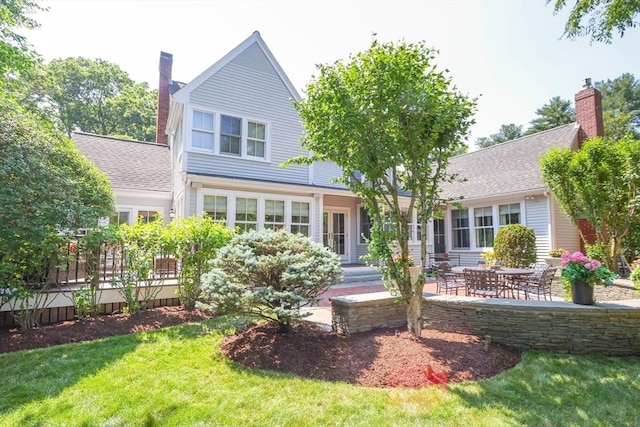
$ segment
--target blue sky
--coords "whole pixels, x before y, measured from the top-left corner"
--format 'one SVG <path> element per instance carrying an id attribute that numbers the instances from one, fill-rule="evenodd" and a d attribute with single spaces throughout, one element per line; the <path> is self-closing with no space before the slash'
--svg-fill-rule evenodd
<path id="1" fill-rule="evenodd" d="M 407 1 L 305 1 L 259 1 L 85 0 L 50 0 L 43 3 L 49 10 L 35 16 L 42 28 L 24 33 L 37 51 L 47 60 L 77 56 L 107 60 L 117 64 L 137 82 L 148 82 L 151 88 L 157 88 L 159 55 L 162 50 L 173 54 L 173 79 L 189 82 L 257 29 L 301 95 L 315 71 L 317 65 L 348 59 L 349 55 L 368 49 L 375 33 L 380 42 L 423 41 L 440 52 L 436 60 L 439 68 L 449 70 L 453 81 L 461 92 L 478 99 L 478 106 L 468 143 L 472 146 L 476 138 L 496 132 L 502 123 L 517 123 L 527 127 L 536 110 L 554 96 L 572 100 L 586 76 L 596 81 L 612 79 L 627 71 L 640 78 L 640 28 L 629 30 L 622 39 L 616 35 L 612 44 L 590 44 L 587 37 L 573 40 L 560 39 L 568 10 L 554 15 L 552 7 L 543 0 Z"/>

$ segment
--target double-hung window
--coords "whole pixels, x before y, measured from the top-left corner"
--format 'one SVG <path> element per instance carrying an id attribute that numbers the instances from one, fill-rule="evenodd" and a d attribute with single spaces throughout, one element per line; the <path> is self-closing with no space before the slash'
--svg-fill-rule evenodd
<path id="1" fill-rule="evenodd" d="M 223 221 L 227 220 L 227 196 L 209 195 L 204 195 L 204 211 L 215 221 Z"/>
<path id="2" fill-rule="evenodd" d="M 297 202 L 293 201 L 295 202 L 291 202 L 291 233 L 299 233 L 309 237 L 310 215 L 310 204 L 305 202 Z"/>
<path id="3" fill-rule="evenodd" d="M 112 224 L 118 226 L 121 224 L 129 224 L 130 220 L 130 216 L 131 212 L 128 210 L 121 210 L 123 211 L 118 211 L 111 215 L 109 219 L 109 224 Z"/>
<path id="4" fill-rule="evenodd" d="M 285 228 L 285 202 L 282 200 L 273 200 L 265 199 L 265 205 L 264 228 L 267 229 L 280 230 Z"/>
<path id="5" fill-rule="evenodd" d="M 191 146 L 195 148 L 212 151 L 214 146 L 214 115 L 210 113 L 199 111 L 193 111 L 192 138 Z"/>
<path id="6" fill-rule="evenodd" d="M 499 224 L 501 227 L 506 225 L 513 224 L 517 224 L 521 223 L 520 216 L 520 203 L 512 203 L 514 204 L 499 205 Z"/>
<path id="7" fill-rule="evenodd" d="M 247 156 L 252 157 L 265 158 L 266 136 L 266 124 L 249 121 L 247 123 Z"/>
<path id="8" fill-rule="evenodd" d="M 258 216 L 257 212 L 258 208 L 258 200 L 254 198 L 244 198 L 236 197 L 236 214 L 235 223 L 236 227 L 240 229 L 240 232 L 243 232 L 257 229 L 257 220 Z"/>
<path id="9" fill-rule="evenodd" d="M 221 117 L 220 146 L 220 153 L 224 154 L 240 156 L 241 154 L 241 146 L 242 134 L 241 130 L 242 124 L 242 119 L 240 118 L 222 115 Z"/>
<path id="10" fill-rule="evenodd" d="M 145 223 L 149 223 L 155 221 L 158 217 L 159 213 L 157 211 L 139 210 L 138 213 L 138 218 L 141 222 Z"/>
<path id="11" fill-rule="evenodd" d="M 476 242 L 475 243 L 476 247 L 493 247 L 494 230 L 493 225 L 493 219 L 492 206 L 487 207 L 474 208 L 474 225 Z"/>
<path id="12" fill-rule="evenodd" d="M 469 249 L 470 247 L 469 210 L 452 210 L 451 214 L 452 218 L 453 249 Z"/>

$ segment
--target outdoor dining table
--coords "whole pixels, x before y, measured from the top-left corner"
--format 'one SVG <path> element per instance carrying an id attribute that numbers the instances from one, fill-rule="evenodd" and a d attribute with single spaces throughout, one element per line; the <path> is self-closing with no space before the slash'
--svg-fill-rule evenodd
<path id="1" fill-rule="evenodd" d="M 512 298 L 515 295 L 514 292 L 517 288 L 515 284 L 518 278 L 531 275 L 534 273 L 534 269 L 522 268 L 499 267 L 501 268 L 494 269 L 498 276 L 504 277 L 504 291 L 511 291 Z M 452 273 L 455 273 L 462 276 L 465 269 L 480 270 L 487 270 L 487 266 L 473 266 L 469 267 L 461 266 L 456 266 L 451 268 Z"/>

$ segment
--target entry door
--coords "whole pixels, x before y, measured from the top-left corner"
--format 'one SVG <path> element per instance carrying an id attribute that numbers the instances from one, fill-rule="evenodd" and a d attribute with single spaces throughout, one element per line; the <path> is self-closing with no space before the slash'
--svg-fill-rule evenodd
<path id="1" fill-rule="evenodd" d="M 340 256 L 341 261 L 347 262 L 349 257 L 348 252 L 349 244 L 348 239 L 347 226 L 348 217 L 347 212 L 332 210 L 327 210 L 323 212 L 323 241 L 324 245 Z"/>

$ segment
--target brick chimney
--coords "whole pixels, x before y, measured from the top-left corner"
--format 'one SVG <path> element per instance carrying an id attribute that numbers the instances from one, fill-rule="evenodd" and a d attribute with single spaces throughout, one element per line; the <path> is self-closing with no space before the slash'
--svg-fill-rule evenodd
<path id="1" fill-rule="evenodd" d="M 584 89 L 575 95 L 575 103 L 576 119 L 580 127 L 578 136 L 580 146 L 588 138 L 599 136 L 604 136 L 601 95 L 597 89 L 591 86 L 591 78 L 585 79 Z"/>
<path id="2" fill-rule="evenodd" d="M 160 56 L 159 67 L 158 103 L 157 108 L 156 139 L 156 143 L 168 144 L 168 137 L 166 133 L 166 128 L 169 114 L 170 98 L 170 85 L 172 77 L 172 54 L 161 52 Z"/>
<path id="3" fill-rule="evenodd" d="M 601 95 L 599 91 L 591 86 L 591 78 L 585 79 L 584 89 L 575 95 L 575 103 L 576 119 L 579 125 L 578 138 L 578 145 L 581 146 L 586 139 L 604 135 Z M 592 244 L 596 242 L 596 230 L 594 226 L 588 222 L 585 218 L 580 218 L 578 224 L 582 237 L 579 242 L 581 251 L 586 254 L 586 244 Z"/>

